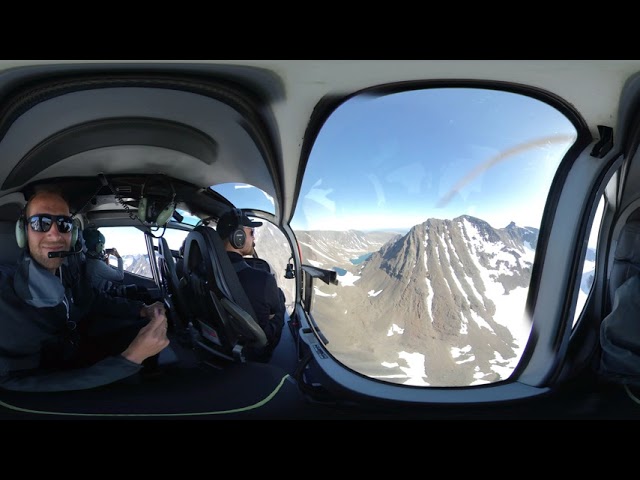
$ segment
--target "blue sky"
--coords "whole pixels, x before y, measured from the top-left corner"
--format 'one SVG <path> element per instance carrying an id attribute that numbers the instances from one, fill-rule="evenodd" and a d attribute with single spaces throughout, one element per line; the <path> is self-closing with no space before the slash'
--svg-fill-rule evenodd
<path id="1" fill-rule="evenodd" d="M 405 230 L 430 218 L 452 218 L 464 214 L 475 215 L 499 229 L 514 220 L 520 226 L 538 227 L 549 187 L 562 157 L 575 138 L 575 128 L 561 113 L 541 101 L 520 95 L 490 90 L 448 88 L 426 90 L 383 96 L 371 96 L 351 100 L 339 107 L 323 126 L 310 155 L 293 224 L 294 229 L 392 229 Z M 241 207 L 253 207 L 273 212 L 272 199 L 256 189 L 236 189 L 228 185 L 215 188 Z"/>

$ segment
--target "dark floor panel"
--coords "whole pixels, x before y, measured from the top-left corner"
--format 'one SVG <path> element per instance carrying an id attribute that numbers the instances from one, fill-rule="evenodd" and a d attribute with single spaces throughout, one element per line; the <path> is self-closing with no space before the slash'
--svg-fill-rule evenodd
<path id="1" fill-rule="evenodd" d="M 299 418 L 308 415 L 308 404 L 302 397 L 297 385 L 287 373 L 276 367 L 263 364 L 234 364 L 222 370 L 203 368 L 165 368 L 162 373 L 154 376 L 140 376 L 115 384 L 96 389 L 72 392 L 34 393 L 0 391 L 0 418 L 67 419 L 87 418 L 92 419 L 134 418 L 179 419 L 268 419 Z"/>

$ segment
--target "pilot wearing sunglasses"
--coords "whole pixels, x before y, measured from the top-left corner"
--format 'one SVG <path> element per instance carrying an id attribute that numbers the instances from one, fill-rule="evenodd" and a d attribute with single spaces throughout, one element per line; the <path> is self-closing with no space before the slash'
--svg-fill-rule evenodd
<path id="1" fill-rule="evenodd" d="M 68 203 L 58 191 L 45 189 L 34 194 L 28 202 L 25 211 L 16 228 L 18 243 L 25 246 L 13 276 L 0 275 L 0 309 L 2 316 L 0 323 L 0 388 L 24 391 L 59 391 L 89 389 L 122 380 L 141 371 L 143 361 L 156 355 L 170 343 L 166 336 L 167 320 L 163 304 L 159 302 L 149 305 L 136 301 L 111 296 L 92 288 L 79 268 L 72 268 L 65 255 L 71 251 L 74 226 Z"/>

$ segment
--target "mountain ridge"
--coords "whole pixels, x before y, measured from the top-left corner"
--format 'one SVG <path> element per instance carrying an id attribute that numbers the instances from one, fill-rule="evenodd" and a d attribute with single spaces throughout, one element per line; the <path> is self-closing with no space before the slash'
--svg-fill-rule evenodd
<path id="1" fill-rule="evenodd" d="M 501 367 L 507 369 L 521 346 L 511 330 L 495 318 L 497 293 L 507 296 L 514 291 L 528 288 L 538 231 L 529 227 L 518 227 L 513 223 L 502 229 L 495 229 L 486 222 L 473 216 L 463 215 L 452 220 L 430 219 L 413 227 L 404 235 L 391 236 L 361 264 L 347 268 L 352 277 L 348 285 L 316 288 L 314 315 L 319 326 L 329 341 L 327 348 L 348 365 L 364 365 L 367 357 L 379 356 L 378 374 L 382 376 L 392 368 L 395 378 L 403 367 L 399 352 L 423 356 L 424 373 L 419 380 L 432 385 L 468 385 L 477 381 L 495 381 L 504 377 L 497 370 Z M 335 232 L 325 236 L 315 231 L 315 242 L 304 256 L 337 258 L 336 247 L 352 253 L 354 232 L 341 237 Z M 367 244 L 366 233 L 363 238 L 357 238 L 361 248 Z M 369 374 L 376 369 L 372 364 L 365 367 Z"/>

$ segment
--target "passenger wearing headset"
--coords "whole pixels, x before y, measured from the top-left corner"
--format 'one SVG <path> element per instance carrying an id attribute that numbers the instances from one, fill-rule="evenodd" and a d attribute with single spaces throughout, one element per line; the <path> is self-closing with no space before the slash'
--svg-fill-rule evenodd
<path id="1" fill-rule="evenodd" d="M 0 325 L 0 387 L 10 390 L 38 392 L 89 389 L 125 379 L 141 371 L 143 361 L 156 355 L 170 343 L 166 335 L 167 321 L 164 306 L 160 301 L 150 305 L 128 299 L 110 296 L 91 288 L 80 268 L 71 268 L 66 257 L 79 253 L 69 249 L 77 242 L 78 229 L 71 216 L 68 203 L 59 191 L 51 189 L 41 189 L 32 196 L 16 225 L 16 240 L 23 249 L 14 276 L 0 275 L 0 310 L 2 314 Z"/>
<path id="2" fill-rule="evenodd" d="M 86 272 L 88 279 L 92 286 L 115 296 L 120 296 L 138 299 L 146 299 L 148 296 L 148 291 L 144 286 L 140 286 L 133 284 L 127 285 L 123 284 L 124 276 L 124 265 L 123 260 L 116 248 L 104 249 L 106 240 L 103 234 L 95 227 L 91 227 L 83 230 L 83 237 L 86 250 Z M 117 267 L 113 266 L 109 262 L 110 256 L 114 256 L 117 260 Z"/>
<path id="3" fill-rule="evenodd" d="M 230 260 L 257 316 L 257 322 L 265 332 L 268 342 L 264 348 L 259 350 L 250 350 L 246 356 L 250 360 L 268 362 L 280 340 L 282 331 L 284 325 L 285 301 L 284 295 L 279 288 L 273 275 L 269 272 L 251 267 L 242 257 L 252 255 L 255 247 L 254 228 L 261 226 L 263 222 L 256 222 L 249 219 L 240 209 L 232 209 L 222 215 L 218 221 L 216 229 L 222 240 Z"/>
<path id="4" fill-rule="evenodd" d="M 103 234 L 96 228 L 88 228 L 83 231 L 83 235 L 86 248 L 86 272 L 90 282 L 94 287 L 107 292 L 121 285 L 124 278 L 124 268 L 123 259 L 115 248 L 104 250 L 106 240 Z M 109 265 L 109 255 L 115 256 L 117 260 L 117 267 Z"/>

